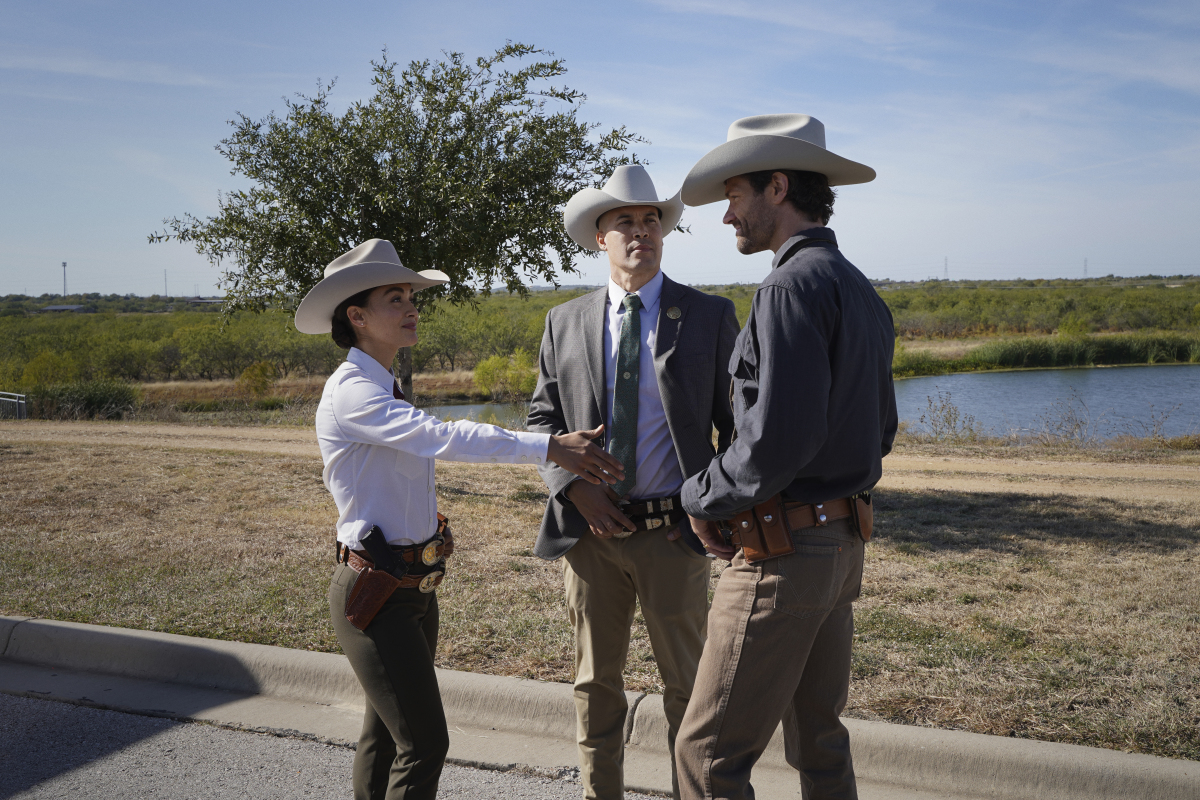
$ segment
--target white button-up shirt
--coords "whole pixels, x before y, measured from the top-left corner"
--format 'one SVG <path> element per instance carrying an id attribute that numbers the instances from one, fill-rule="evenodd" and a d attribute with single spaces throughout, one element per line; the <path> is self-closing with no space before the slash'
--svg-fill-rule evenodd
<path id="1" fill-rule="evenodd" d="M 434 487 L 434 459 L 476 463 L 543 463 L 550 442 L 547 434 L 508 431 L 498 426 L 462 421 L 445 423 L 393 397 L 394 378 L 390 370 L 361 350 L 354 348 L 326 383 L 316 416 L 316 429 L 324 465 L 323 478 L 338 507 L 337 540 L 353 549 L 361 549 L 360 539 L 378 524 L 389 543 L 405 545 L 427 541 L 436 531 L 437 502 Z"/>
<path id="2" fill-rule="evenodd" d="M 679 492 L 683 479 L 663 406 L 654 365 L 654 355 L 663 275 L 661 271 L 635 293 L 641 298 L 640 323 L 641 338 L 639 352 L 638 419 L 636 438 L 636 480 L 630 494 L 630 499 L 646 499 L 670 496 Z M 607 322 L 604 334 L 605 370 L 607 390 L 606 404 L 607 434 L 611 436 L 620 332 L 626 311 L 622 301 L 627 292 L 610 279 L 606 306 Z"/>

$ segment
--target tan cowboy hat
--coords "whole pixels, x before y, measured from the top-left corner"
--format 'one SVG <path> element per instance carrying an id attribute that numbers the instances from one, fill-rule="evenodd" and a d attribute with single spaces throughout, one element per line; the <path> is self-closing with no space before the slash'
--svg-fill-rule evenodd
<path id="1" fill-rule="evenodd" d="M 642 165 L 626 165 L 617 167 L 602 189 L 586 188 L 573 195 L 565 206 L 563 213 L 565 227 L 570 237 L 583 248 L 594 251 L 601 250 L 596 240 L 599 218 L 608 211 L 624 206 L 647 205 L 657 207 L 661 214 L 661 225 L 664 235 L 670 233 L 678 224 L 684 209 L 684 204 L 678 194 L 666 200 L 659 200 L 652 180 Z"/>
<path id="2" fill-rule="evenodd" d="M 416 291 L 447 282 L 450 277 L 437 270 L 414 271 L 403 266 L 394 247 L 388 240 L 370 239 L 334 260 L 325 269 L 324 278 L 309 291 L 296 310 L 295 317 L 296 328 L 303 333 L 318 334 L 331 332 L 333 312 L 341 302 L 359 292 L 380 286 L 402 283 L 408 283 Z"/>
<path id="3" fill-rule="evenodd" d="M 758 171 L 785 169 L 817 172 L 825 175 L 831 186 L 865 183 L 875 179 L 877 173 L 872 168 L 837 155 L 826 149 L 824 125 L 818 120 L 803 114 L 771 114 L 748 117 L 735 121 L 728 130 L 727 142 L 715 148 L 700 159 L 687 175 L 680 193 L 686 205 L 697 206 L 720 201 L 725 198 L 725 181 L 735 176 Z"/>

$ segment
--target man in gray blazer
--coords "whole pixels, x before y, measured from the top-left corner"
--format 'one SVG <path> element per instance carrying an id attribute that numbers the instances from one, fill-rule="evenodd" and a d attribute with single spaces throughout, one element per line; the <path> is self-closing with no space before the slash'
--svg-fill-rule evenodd
<path id="1" fill-rule="evenodd" d="M 739 329 L 732 302 L 676 283 L 660 272 L 662 238 L 676 226 L 683 210 L 678 197 L 660 202 L 647 172 L 637 165 L 618 168 L 602 190 L 585 189 L 574 196 L 563 211 L 568 232 L 581 247 L 607 252 L 610 268 L 609 286 L 551 309 L 540 350 L 540 373 L 527 424 L 531 431 L 556 433 L 605 425 L 606 448 L 623 462 L 626 478 L 611 488 L 594 488 L 557 466 L 540 469 L 551 494 L 534 551 L 545 560 L 563 559 L 567 606 L 576 636 L 576 682 L 577 733 L 585 798 L 608 800 L 623 797 L 623 744 L 627 710 L 622 680 L 636 605 L 640 603 L 662 681 L 674 786 L 674 741 L 692 690 L 706 633 L 709 562 L 681 507 L 679 492 L 685 478 L 701 470 L 730 444 L 733 432 L 728 364 Z"/>

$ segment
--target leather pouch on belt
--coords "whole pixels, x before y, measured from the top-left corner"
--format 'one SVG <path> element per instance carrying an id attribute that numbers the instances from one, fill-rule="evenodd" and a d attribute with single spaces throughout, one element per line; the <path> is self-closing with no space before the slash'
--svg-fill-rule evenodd
<path id="1" fill-rule="evenodd" d="M 872 536 L 873 528 L 873 507 L 869 493 L 865 498 L 858 496 L 853 498 L 856 523 L 860 536 L 864 542 L 868 542 Z"/>
<path id="2" fill-rule="evenodd" d="M 365 630 L 383 605 L 400 585 L 400 581 L 388 572 L 367 568 L 360 572 L 346 602 L 345 614 L 348 621 L 360 630 Z"/>
<path id="3" fill-rule="evenodd" d="M 794 553 L 795 549 L 782 504 L 781 496 L 777 495 L 734 517 L 731 528 L 739 534 L 744 557 L 748 563 L 756 563 L 764 560 Z"/>

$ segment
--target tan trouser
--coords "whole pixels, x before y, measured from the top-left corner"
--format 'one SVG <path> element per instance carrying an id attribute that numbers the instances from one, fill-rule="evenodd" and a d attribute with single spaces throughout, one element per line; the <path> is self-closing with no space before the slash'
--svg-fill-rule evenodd
<path id="1" fill-rule="evenodd" d="M 689 700 L 705 638 L 710 560 L 691 551 L 682 541 L 668 541 L 663 530 L 638 532 L 625 539 L 601 539 L 588 532 L 563 558 L 566 599 L 576 638 L 576 678 L 574 692 L 577 715 L 577 734 L 585 799 L 613 800 L 624 796 L 623 755 L 627 709 L 623 679 L 636 603 L 640 603 L 664 688 L 664 710 L 668 722 L 674 784 L 674 740 Z"/>
<path id="2" fill-rule="evenodd" d="M 692 698 L 680 730 L 676 748 L 680 793 L 685 800 L 748 800 L 755 796 L 749 782 L 752 768 L 765 749 L 778 724 L 783 721 L 787 761 L 799 771 L 803 798 L 857 798 L 848 733 L 838 718 L 847 701 L 853 633 L 852 603 L 860 593 L 864 545 L 847 519 L 792 534 L 798 552 L 749 566 L 740 552 L 719 578 L 709 619 L 709 633 Z"/>

